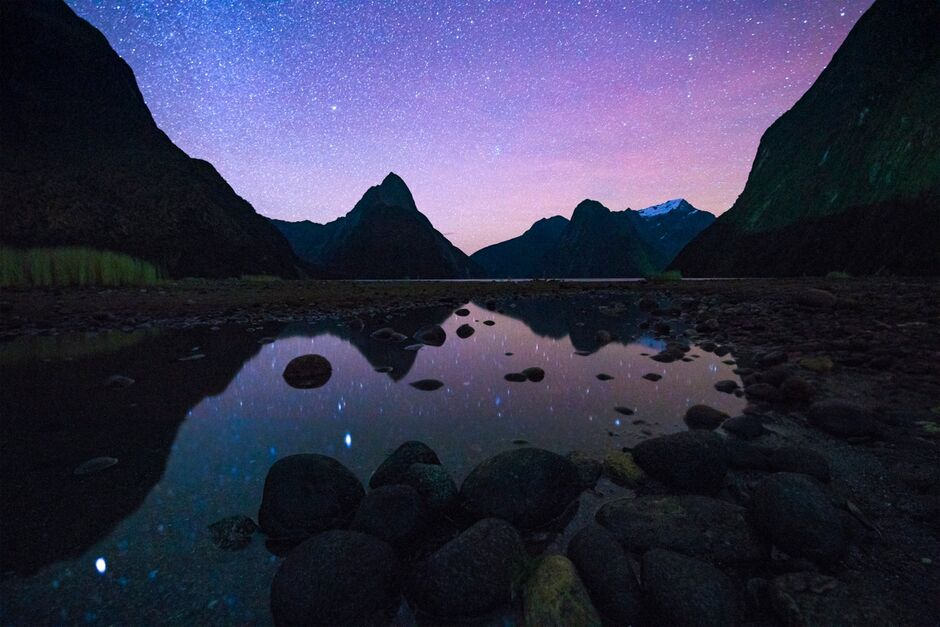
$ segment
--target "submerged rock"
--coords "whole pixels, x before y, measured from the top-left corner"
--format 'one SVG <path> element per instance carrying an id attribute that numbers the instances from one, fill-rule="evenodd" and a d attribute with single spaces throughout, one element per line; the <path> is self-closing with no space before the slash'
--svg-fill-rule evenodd
<path id="1" fill-rule="evenodd" d="M 262 501 L 258 517 L 259 525 L 266 534 L 274 539 L 298 539 L 308 535 L 346 525 L 365 493 L 363 486 L 352 472 L 335 459 L 317 454 L 299 454 L 280 459 L 269 470 L 265 480 Z"/>
<path id="2" fill-rule="evenodd" d="M 252 519 L 241 515 L 235 515 L 220 520 L 208 526 L 213 543 L 220 549 L 237 550 L 245 547 L 250 543 L 252 535 L 260 528 Z"/>
<path id="3" fill-rule="evenodd" d="M 276 625 L 340 625 L 363 624 L 387 620 L 386 613 L 393 611 L 399 599 L 399 562 L 392 547 L 378 538 L 354 531 L 334 530 L 316 535 L 297 546 L 282 563 L 274 577 L 271 589 L 271 609 Z"/>
<path id="4" fill-rule="evenodd" d="M 501 518 L 522 529 L 542 527 L 562 515 L 567 507 L 576 499 L 581 490 L 581 483 L 577 469 L 569 459 L 545 450 L 526 447 L 503 452 L 479 464 L 464 481 L 460 493 L 465 507 L 470 514 L 479 518 L 494 517 Z"/>
<path id="5" fill-rule="evenodd" d="M 409 579 L 408 599 L 420 610 L 433 616 L 445 618 L 458 618 L 479 616 L 509 601 L 512 597 L 514 585 L 522 573 L 526 559 L 522 540 L 515 528 L 504 520 L 489 518 L 480 521 L 443 546 L 417 566 Z"/>
<path id="6" fill-rule="evenodd" d="M 704 562 L 674 552 L 655 548 L 644 555 L 642 565 L 644 591 L 648 600 L 655 624 L 668 625 L 676 627 L 727 627 L 737 624 L 740 613 L 740 599 L 732 581 L 718 569 Z"/>
<path id="7" fill-rule="evenodd" d="M 282 375 L 286 383 L 294 388 L 305 389 L 311 389 L 321 387 L 328 382 L 332 374 L 332 366 L 326 358 L 317 354 L 311 354 L 294 358 L 289 362 Z"/>
<path id="8" fill-rule="evenodd" d="M 705 431 L 688 431 L 657 437 L 642 442 L 633 449 L 633 456 L 637 464 L 650 476 L 671 486 L 685 490 L 708 493 L 715 492 L 722 486 L 727 469 L 724 454 L 723 438 L 711 432 Z"/>
<path id="9" fill-rule="evenodd" d="M 572 562 L 564 556 L 555 554 L 541 558 L 537 563 L 534 571 L 526 581 L 523 592 L 525 619 L 527 625 L 536 625 L 550 627 L 600 627 L 601 620 Z"/>
<path id="10" fill-rule="evenodd" d="M 713 498 L 695 495 L 675 496 L 646 496 L 616 499 L 603 505 L 596 514 L 597 522 L 612 533 L 626 550 L 641 552 L 654 548 L 664 548 L 716 563 L 735 563 L 759 560 L 767 555 L 768 550 L 758 533 L 748 524 L 745 508 Z"/>
<path id="11" fill-rule="evenodd" d="M 568 542 L 567 555 L 576 568 L 597 610 L 606 618 L 617 624 L 629 625 L 637 623 L 642 618 L 642 609 L 639 586 L 628 559 L 621 545 L 606 529 L 592 524 L 582 529 Z"/>
<path id="12" fill-rule="evenodd" d="M 428 464 L 440 466 L 440 460 L 434 451 L 425 443 L 413 440 L 402 444 L 385 459 L 375 471 L 369 481 L 370 488 L 376 488 L 386 485 L 402 484 L 406 475 L 413 464 Z"/>

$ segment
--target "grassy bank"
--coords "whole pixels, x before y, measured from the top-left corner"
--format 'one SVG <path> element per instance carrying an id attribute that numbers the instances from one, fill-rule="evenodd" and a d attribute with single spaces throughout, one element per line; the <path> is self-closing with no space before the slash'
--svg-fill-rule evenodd
<path id="1" fill-rule="evenodd" d="M 78 247 L 39 248 L 24 250 L 0 246 L 0 287 L 36 287 L 152 285 L 162 278 L 158 268 L 152 264 L 124 254 Z"/>

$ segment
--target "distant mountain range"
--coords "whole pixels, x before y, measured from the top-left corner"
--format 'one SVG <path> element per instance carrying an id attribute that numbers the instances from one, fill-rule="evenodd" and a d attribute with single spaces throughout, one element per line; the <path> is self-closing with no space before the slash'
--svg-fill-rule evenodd
<path id="1" fill-rule="evenodd" d="M 471 255 L 471 259 L 480 265 L 488 276 L 496 278 L 537 278 L 541 277 L 588 278 L 640 277 L 662 270 L 683 246 L 716 219 L 712 214 L 697 209 L 683 199 L 676 199 L 638 211 L 628 210 L 615 213 L 597 201 L 585 200 L 576 207 L 570 221 L 560 216 L 540 220 L 521 236 L 484 248 Z"/>
<path id="2" fill-rule="evenodd" d="M 436 279 L 481 278 L 484 273 L 469 257 L 450 243 L 417 208 L 411 193 L 404 181 L 391 172 L 380 185 L 371 187 L 348 214 L 329 223 L 271 221 L 290 242 L 296 253 L 322 276 L 333 278 L 378 279 Z"/>
<path id="3" fill-rule="evenodd" d="M 864 276 L 881 272 L 904 275 L 940 275 L 940 3 L 935 0 L 876 0 L 854 27 L 829 64 L 805 95 L 767 130 L 761 140 L 745 189 L 731 208 L 690 243 L 672 263 L 687 276 L 753 276 L 818 275 L 837 270 Z"/>
<path id="4" fill-rule="evenodd" d="M 0 243 L 20 247 L 78 245 L 123 252 L 157 263 L 172 276 L 192 275 L 218 277 L 257 274 L 296 276 L 298 261 L 284 237 L 235 192 L 209 163 L 186 156 L 156 125 L 140 93 L 133 72 L 98 31 L 59 0 L 0 1 L 0 197 L 4 206 L 0 223 Z"/>

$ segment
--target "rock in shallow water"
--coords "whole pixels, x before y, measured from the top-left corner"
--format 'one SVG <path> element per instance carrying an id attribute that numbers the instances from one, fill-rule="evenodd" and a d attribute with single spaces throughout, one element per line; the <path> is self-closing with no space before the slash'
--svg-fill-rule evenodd
<path id="1" fill-rule="evenodd" d="M 459 338 L 464 339 L 468 338 L 475 333 L 475 329 L 471 325 L 467 324 L 463 324 L 456 329 L 456 334 Z"/>
<path id="2" fill-rule="evenodd" d="M 294 388 L 305 389 L 311 389 L 321 387 L 328 382 L 332 374 L 332 366 L 326 358 L 318 354 L 302 355 L 293 359 L 289 362 L 282 375 L 286 383 Z"/>
<path id="3" fill-rule="evenodd" d="M 639 587 L 625 552 L 615 538 L 604 528 L 591 524 L 580 531 L 568 542 L 567 555 L 575 566 L 597 610 L 606 618 L 617 624 L 630 625 L 640 621 L 642 610 Z"/>
<path id="4" fill-rule="evenodd" d="M 537 563 L 534 571 L 526 581 L 523 594 L 525 618 L 526 624 L 550 627 L 600 627 L 601 620 L 572 562 L 564 556 L 555 554 L 543 557 Z"/>
<path id="5" fill-rule="evenodd" d="M 443 382 L 435 379 L 421 379 L 423 380 L 412 381 L 409 385 L 421 391 L 434 391 L 440 389 L 444 384 Z"/>
<path id="6" fill-rule="evenodd" d="M 393 609 L 399 598 L 399 563 L 394 551 L 390 545 L 372 536 L 353 531 L 333 530 L 316 535 L 297 546 L 286 558 L 275 575 L 271 589 L 271 610 L 276 624 L 280 626 L 364 624 L 381 620 L 385 614 Z"/>
<path id="7" fill-rule="evenodd" d="M 438 347 L 443 345 L 446 340 L 446 333 L 441 326 L 436 324 L 423 327 L 416 332 L 413 337 L 423 344 Z"/>
<path id="8" fill-rule="evenodd" d="M 698 404 L 688 408 L 684 417 L 684 421 L 690 428 L 697 429 L 714 429 L 721 425 L 729 416 L 728 414 L 704 404 Z"/>
<path id="9" fill-rule="evenodd" d="M 600 461 L 581 451 L 572 451 L 568 453 L 567 457 L 574 465 L 578 473 L 582 488 L 586 489 L 590 489 L 595 486 L 603 471 L 603 465 Z"/>
<path id="10" fill-rule="evenodd" d="M 705 431 L 688 431 L 653 438 L 640 443 L 633 449 L 633 456 L 636 462 L 647 474 L 656 479 L 674 487 L 695 492 L 713 493 L 722 487 L 727 468 L 724 455 L 723 438 L 711 432 Z"/>
<path id="11" fill-rule="evenodd" d="M 408 599 L 420 610 L 433 616 L 447 618 L 457 618 L 478 616 L 508 602 L 512 598 L 513 585 L 522 572 L 526 559 L 523 543 L 516 529 L 504 520 L 489 518 L 480 521 L 443 546 L 418 565 L 409 580 Z"/>
<path id="12" fill-rule="evenodd" d="M 654 624 L 668 625 L 676 627 L 727 627 L 737 624 L 740 613 L 740 601 L 733 583 L 724 573 L 707 563 L 676 553 L 661 549 L 654 549 L 643 555 L 643 587 L 653 615 Z"/>
<path id="13" fill-rule="evenodd" d="M 214 545 L 221 549 L 236 550 L 246 547 L 250 542 L 252 535 L 259 529 L 255 522 L 247 516 L 235 515 L 220 520 L 208 526 Z"/>
<path id="14" fill-rule="evenodd" d="M 577 497 L 582 489 L 577 469 L 569 459 L 548 451 L 536 448 L 521 448 L 501 453 L 479 464 L 464 481 L 460 493 L 465 507 L 470 514 L 478 518 L 495 517 L 501 518 L 522 529 L 542 527 L 562 515 L 566 509 Z"/>
<path id="15" fill-rule="evenodd" d="M 334 458 L 316 454 L 299 454 L 280 459 L 270 469 L 265 480 L 262 502 L 258 518 L 262 530 L 273 539 L 295 539 L 344 525 L 352 515 L 365 493 L 363 486 L 349 470 Z"/>
<path id="16" fill-rule="evenodd" d="M 596 514 L 597 522 L 612 533 L 627 550 L 641 552 L 653 548 L 665 548 L 716 563 L 738 563 L 759 560 L 767 555 L 768 548 L 756 531 L 747 522 L 746 509 L 714 498 L 695 495 L 675 496 L 647 496 L 617 499 L 603 505 Z"/>
<path id="17" fill-rule="evenodd" d="M 543 380 L 545 376 L 545 372 L 542 368 L 538 367 L 529 367 L 522 370 L 522 374 L 531 382 L 539 382 Z"/>
<path id="18" fill-rule="evenodd" d="M 402 483 L 405 476 L 414 463 L 440 465 L 440 460 L 434 451 L 425 443 L 415 440 L 404 442 L 383 461 L 373 474 L 369 481 L 369 486 L 374 489 L 382 486 Z"/>

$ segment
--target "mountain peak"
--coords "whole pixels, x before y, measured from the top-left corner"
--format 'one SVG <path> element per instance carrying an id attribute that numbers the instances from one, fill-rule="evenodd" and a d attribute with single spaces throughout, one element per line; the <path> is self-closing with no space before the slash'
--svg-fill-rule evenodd
<path id="1" fill-rule="evenodd" d="M 584 219 L 588 217 L 601 215 L 610 213 L 609 209 L 601 203 L 595 200 L 589 199 L 585 199 L 577 205 L 572 214 L 572 221 L 579 219 Z"/>
<path id="2" fill-rule="evenodd" d="M 658 216 L 680 209 L 693 210 L 696 209 L 690 205 L 684 198 L 669 200 L 663 203 L 645 208 L 638 211 L 639 215 L 644 218 Z"/>
<path id="3" fill-rule="evenodd" d="M 382 205 L 405 208 L 418 212 L 417 208 L 409 188 L 402 178 L 393 172 L 389 172 L 380 184 L 369 189 L 357 205 L 359 207 Z"/>

